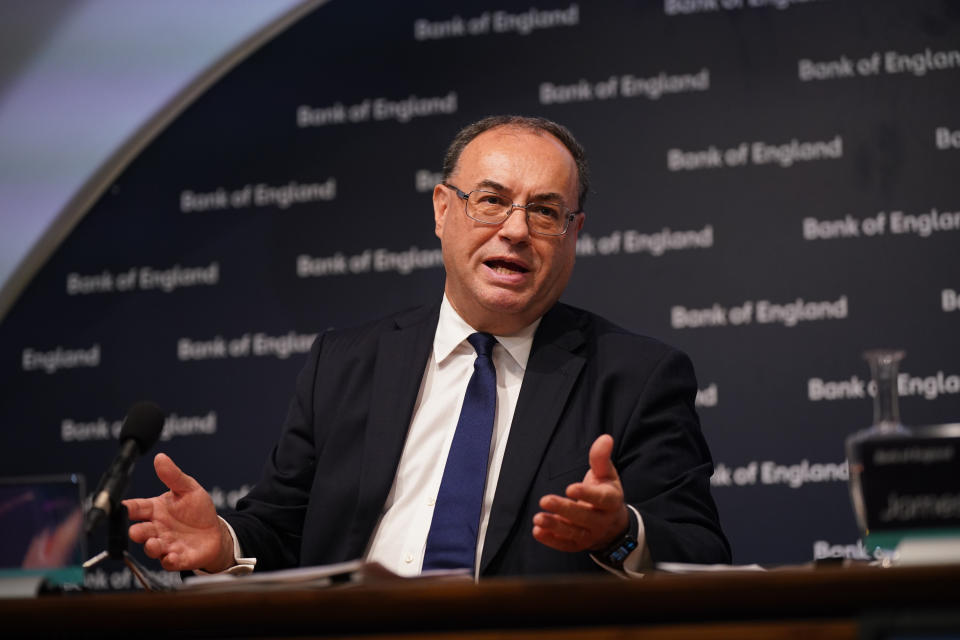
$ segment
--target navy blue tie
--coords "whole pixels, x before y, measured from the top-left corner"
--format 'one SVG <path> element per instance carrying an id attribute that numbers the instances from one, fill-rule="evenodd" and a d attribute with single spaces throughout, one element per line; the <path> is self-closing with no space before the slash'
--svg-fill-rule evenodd
<path id="1" fill-rule="evenodd" d="M 460 416 L 449 452 L 435 506 L 427 541 L 423 564 L 423 570 L 438 569 L 474 568 L 479 525 L 496 405 L 496 372 L 491 358 L 496 339 L 488 333 L 474 333 L 467 338 L 477 353 L 472 374 L 467 387 Z"/>

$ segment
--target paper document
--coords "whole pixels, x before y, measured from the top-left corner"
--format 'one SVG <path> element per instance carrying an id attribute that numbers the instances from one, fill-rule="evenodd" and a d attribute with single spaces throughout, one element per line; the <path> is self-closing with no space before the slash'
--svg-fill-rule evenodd
<path id="1" fill-rule="evenodd" d="M 334 585 L 394 581 L 436 579 L 473 580 L 470 570 L 433 571 L 409 578 L 394 573 L 378 563 L 355 560 L 347 562 L 328 565 L 237 575 L 221 574 L 185 577 L 181 590 L 194 591 L 219 591 L 309 588 L 326 588 Z"/>
<path id="2" fill-rule="evenodd" d="M 717 564 L 699 564 L 668 562 L 656 563 L 656 570 L 671 573 L 689 573 L 712 572 L 751 571 L 765 571 L 766 569 L 757 564 L 741 565 Z"/>

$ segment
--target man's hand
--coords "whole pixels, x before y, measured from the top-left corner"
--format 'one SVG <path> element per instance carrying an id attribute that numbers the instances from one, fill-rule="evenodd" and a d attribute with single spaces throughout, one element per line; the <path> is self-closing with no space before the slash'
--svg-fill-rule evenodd
<path id="1" fill-rule="evenodd" d="M 555 495 L 542 496 L 539 505 L 544 510 L 533 517 L 533 535 L 536 540 L 554 549 L 570 552 L 601 550 L 611 544 L 626 531 L 629 525 L 629 516 L 618 474 L 611 460 L 614 439 L 608 435 L 602 435 L 592 445 L 589 454 L 590 469 L 582 482 L 570 484 L 566 489 L 566 498 Z"/>
<path id="2" fill-rule="evenodd" d="M 174 571 L 201 569 L 213 573 L 228 569 L 233 563 L 233 541 L 226 527 L 218 517 L 213 503 L 209 495 L 194 478 L 184 473 L 167 455 L 159 453 L 153 461 L 158 478 L 168 487 L 169 491 L 155 498 L 126 500 L 122 503 L 127 507 L 131 520 L 143 521 L 131 526 L 129 530 L 130 540 L 143 544 L 145 553 L 152 558 L 159 559 L 164 569 Z"/>

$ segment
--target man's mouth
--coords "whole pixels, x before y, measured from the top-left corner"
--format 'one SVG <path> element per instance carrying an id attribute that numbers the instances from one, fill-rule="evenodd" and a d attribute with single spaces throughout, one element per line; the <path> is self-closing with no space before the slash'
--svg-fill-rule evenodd
<path id="1" fill-rule="evenodd" d="M 501 274 L 527 273 L 529 270 L 521 264 L 507 260 L 499 259 L 486 261 L 484 263 L 485 265 L 496 273 Z"/>

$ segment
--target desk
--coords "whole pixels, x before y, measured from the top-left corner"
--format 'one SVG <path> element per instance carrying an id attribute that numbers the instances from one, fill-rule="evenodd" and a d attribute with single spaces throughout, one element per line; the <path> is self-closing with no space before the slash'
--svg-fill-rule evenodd
<path id="1" fill-rule="evenodd" d="M 603 577 L 539 579 L 495 579 L 476 584 L 464 582 L 405 581 L 314 590 L 219 593 L 114 593 L 69 595 L 0 601 L 0 632 L 5 637 L 49 636 L 145 639 L 155 637 L 386 637 L 483 639 L 504 638 L 592 638 L 598 640 L 621 638 L 754 638 L 855 639 L 873 624 L 882 627 L 914 617 L 951 616 L 954 631 L 960 633 L 960 566 L 880 569 L 866 567 L 802 569 L 691 575 L 656 574 L 635 582 Z"/>

